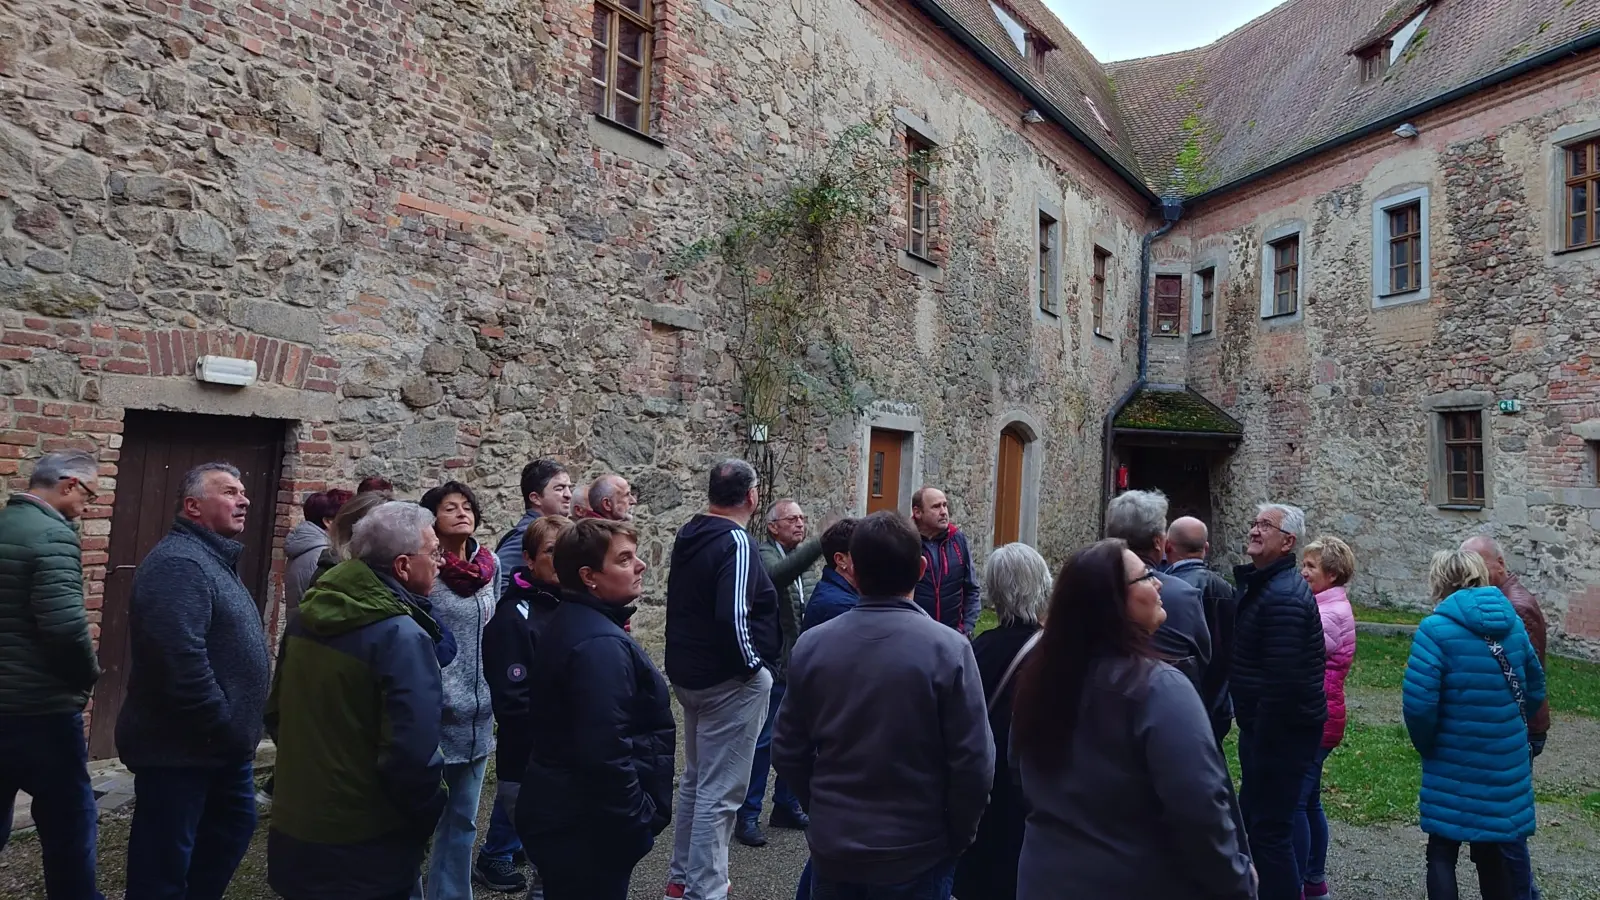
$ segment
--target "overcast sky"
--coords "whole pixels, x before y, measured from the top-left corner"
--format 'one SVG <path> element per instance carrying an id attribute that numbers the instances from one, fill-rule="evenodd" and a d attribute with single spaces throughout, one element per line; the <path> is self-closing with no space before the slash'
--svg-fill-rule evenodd
<path id="1" fill-rule="evenodd" d="M 1204 3 L 1193 0 L 1043 0 L 1101 62 L 1116 61 L 1191 49 L 1211 42 L 1279 4 L 1282 0 L 1210 0 Z"/>

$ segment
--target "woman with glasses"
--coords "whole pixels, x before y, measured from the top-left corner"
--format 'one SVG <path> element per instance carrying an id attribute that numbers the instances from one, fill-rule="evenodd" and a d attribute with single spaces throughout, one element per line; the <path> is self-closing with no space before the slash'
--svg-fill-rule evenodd
<path id="1" fill-rule="evenodd" d="M 1423 760 L 1420 805 L 1421 829 L 1428 835 L 1426 884 L 1428 900 L 1458 900 L 1456 870 L 1461 842 L 1469 842 L 1483 900 L 1505 900 L 1528 895 L 1528 885 L 1516 885 L 1506 862 L 1506 845 L 1520 844 L 1535 831 L 1535 805 L 1526 714 L 1545 698 L 1545 678 L 1522 621 L 1505 595 L 1491 584 L 1488 569 L 1479 555 L 1458 550 L 1438 552 L 1433 558 L 1429 577 L 1435 608 L 1414 634 L 1403 689 L 1403 713 L 1410 739 Z"/>
<path id="2" fill-rule="evenodd" d="M 482 633 L 494 611 L 498 595 L 499 565 L 495 555 L 473 537 L 482 520 L 476 497 L 468 486 L 452 480 L 425 493 L 420 504 L 434 514 L 441 559 L 430 599 L 433 616 L 455 636 L 456 659 L 442 670 L 443 701 L 441 743 L 450 801 L 437 827 L 427 874 L 427 900 L 472 900 L 471 871 L 478 807 L 488 756 L 493 746 L 493 716 L 491 695 L 481 667 Z M 420 882 L 412 900 L 421 900 Z"/>
<path id="3" fill-rule="evenodd" d="M 1018 871 L 1017 897 L 1023 900 L 1054 900 L 1061 897 L 1108 898 L 1200 897 L 1245 900 L 1254 896 L 1254 876 L 1231 813 L 1229 776 L 1203 704 L 1191 682 L 1175 668 L 1155 658 L 1150 637 L 1165 619 L 1157 575 L 1120 540 L 1110 539 L 1075 553 L 1056 578 L 1042 640 L 1022 664 L 1013 713 L 1010 756 L 1030 809 Z"/>

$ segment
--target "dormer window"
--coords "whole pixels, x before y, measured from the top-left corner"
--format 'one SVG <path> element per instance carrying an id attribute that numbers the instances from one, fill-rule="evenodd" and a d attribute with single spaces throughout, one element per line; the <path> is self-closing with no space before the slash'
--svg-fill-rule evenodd
<path id="1" fill-rule="evenodd" d="M 1389 46 L 1385 43 L 1369 50 L 1360 57 L 1361 73 L 1361 79 L 1363 83 L 1374 81 L 1382 77 L 1387 70 L 1389 59 Z"/>
<path id="2" fill-rule="evenodd" d="M 1099 125 L 1108 136 L 1112 136 L 1112 129 L 1092 99 L 1088 95 L 1083 95 L 1083 100 L 1088 109 L 1092 114 Z"/>

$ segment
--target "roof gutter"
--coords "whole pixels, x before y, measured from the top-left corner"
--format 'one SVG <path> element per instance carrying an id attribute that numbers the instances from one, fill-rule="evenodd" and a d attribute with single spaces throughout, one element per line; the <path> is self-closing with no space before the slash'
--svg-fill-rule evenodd
<path id="1" fill-rule="evenodd" d="M 1034 107 L 1054 121 L 1123 179 L 1154 206 L 1160 203 L 1160 199 L 1141 178 L 1110 154 L 1070 119 L 1065 112 L 1027 78 L 985 44 L 963 24 L 942 7 L 938 0 L 912 0 L 912 4 L 953 36 L 987 66 L 996 71 Z"/>
<path id="2" fill-rule="evenodd" d="M 1389 131 L 1415 117 L 1560 61 L 1565 57 L 1577 55 L 1600 46 L 1600 29 L 1596 29 L 1574 40 L 1457 88 L 1429 99 L 1377 121 L 1314 146 L 1267 167 L 1187 199 L 1185 203 L 1191 206 L 1215 198 L 1298 165 L 1310 159 L 1381 131 Z"/>

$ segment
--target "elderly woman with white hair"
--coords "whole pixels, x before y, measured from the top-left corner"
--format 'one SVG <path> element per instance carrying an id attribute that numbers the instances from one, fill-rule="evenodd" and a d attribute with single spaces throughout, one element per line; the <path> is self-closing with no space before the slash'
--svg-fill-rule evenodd
<path id="1" fill-rule="evenodd" d="M 1021 793 L 1008 767 L 1009 738 L 1016 671 L 1041 634 L 1041 621 L 1051 595 L 1052 580 L 1048 565 L 1038 552 L 1024 543 L 1011 543 L 995 550 L 986 562 L 983 595 L 994 606 L 1000 625 L 976 638 L 973 644 L 988 704 L 990 726 L 994 737 L 996 769 L 990 800 L 975 841 L 958 863 L 954 893 L 963 900 L 1011 900 L 1016 896 L 1018 862 L 1023 842 L 1026 812 Z"/>

